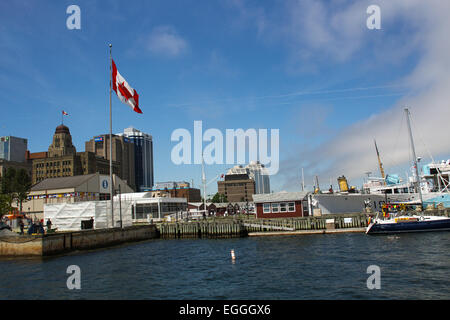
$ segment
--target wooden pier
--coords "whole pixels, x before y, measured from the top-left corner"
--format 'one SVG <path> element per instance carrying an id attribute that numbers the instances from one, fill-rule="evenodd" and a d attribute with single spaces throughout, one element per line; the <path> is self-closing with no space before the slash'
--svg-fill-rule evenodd
<path id="1" fill-rule="evenodd" d="M 161 238 L 221 238 L 242 237 L 247 236 L 247 232 L 242 223 L 234 220 L 226 221 L 220 221 L 209 220 L 201 222 L 191 222 L 169 223 L 158 224 L 159 234 Z"/>
<path id="2" fill-rule="evenodd" d="M 244 237 L 251 233 L 261 234 L 265 232 L 279 232 L 286 234 L 293 231 L 300 235 L 299 231 L 341 230 L 344 232 L 367 227 L 368 223 L 368 215 L 364 214 L 347 214 L 345 215 L 330 215 L 318 217 L 288 218 L 266 219 L 254 219 L 244 217 L 210 218 L 200 221 L 162 223 L 157 225 L 158 230 L 161 238 L 219 238 Z M 315 233 L 325 233 L 323 232 L 312 232 Z"/>
<path id="3" fill-rule="evenodd" d="M 282 219 L 263 219 L 243 220 L 243 223 L 248 233 L 253 232 L 287 231 L 316 230 L 331 230 L 340 229 L 363 228 L 367 227 L 368 223 L 368 215 L 364 214 L 341 214 L 339 215 L 328 215 L 317 217 L 290 218 Z"/>

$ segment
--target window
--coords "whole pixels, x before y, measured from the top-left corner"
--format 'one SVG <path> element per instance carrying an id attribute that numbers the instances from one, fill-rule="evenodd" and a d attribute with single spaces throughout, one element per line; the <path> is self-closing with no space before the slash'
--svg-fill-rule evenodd
<path id="1" fill-rule="evenodd" d="M 270 204 L 268 203 L 264 203 L 263 206 L 263 213 L 270 213 Z"/>
<path id="2" fill-rule="evenodd" d="M 280 203 L 280 212 L 287 212 L 287 204 L 285 203 Z"/>
<path id="3" fill-rule="evenodd" d="M 273 203 L 271 204 L 272 210 L 273 213 L 278 213 L 279 211 L 279 203 Z"/>
<path id="4" fill-rule="evenodd" d="M 288 211 L 291 212 L 295 212 L 295 203 L 293 202 L 289 202 L 288 205 Z"/>

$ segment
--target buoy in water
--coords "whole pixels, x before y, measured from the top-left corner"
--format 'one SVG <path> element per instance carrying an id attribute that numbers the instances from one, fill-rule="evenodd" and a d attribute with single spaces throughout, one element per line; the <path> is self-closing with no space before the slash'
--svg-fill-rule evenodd
<path id="1" fill-rule="evenodd" d="M 231 256 L 232 260 L 235 260 L 235 253 L 234 249 L 231 249 Z"/>

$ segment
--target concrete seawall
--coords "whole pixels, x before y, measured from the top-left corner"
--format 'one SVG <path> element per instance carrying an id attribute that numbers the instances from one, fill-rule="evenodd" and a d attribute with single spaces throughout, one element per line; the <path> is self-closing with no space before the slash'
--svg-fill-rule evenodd
<path id="1" fill-rule="evenodd" d="M 111 229 L 89 230 L 73 232 L 63 232 L 59 233 L 35 236 L 5 237 L 0 237 L 0 256 L 46 256 L 68 252 L 76 250 L 83 250 L 107 247 L 124 243 L 140 241 L 157 238 L 159 233 L 154 225 L 145 225 L 141 226 L 135 226 L 127 227 L 122 229 L 118 228 Z"/>

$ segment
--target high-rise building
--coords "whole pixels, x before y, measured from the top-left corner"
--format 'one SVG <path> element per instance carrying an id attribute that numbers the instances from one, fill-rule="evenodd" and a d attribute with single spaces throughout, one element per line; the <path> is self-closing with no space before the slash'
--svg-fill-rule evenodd
<path id="1" fill-rule="evenodd" d="M 251 161 L 249 165 L 246 166 L 246 169 L 248 169 L 250 179 L 251 177 L 255 182 L 255 194 L 266 194 L 270 193 L 270 181 L 268 172 L 264 165 L 262 164 L 258 161 Z"/>
<path id="2" fill-rule="evenodd" d="M 134 143 L 127 137 L 116 135 L 112 135 L 112 161 L 120 164 L 120 168 L 119 177 L 123 180 L 134 190 L 136 190 L 135 173 L 135 152 Z M 97 156 L 109 160 L 110 158 L 110 154 L 109 147 L 110 149 L 109 134 L 103 134 L 95 137 L 89 141 L 85 142 L 85 148 L 87 152 L 92 152 Z"/>
<path id="3" fill-rule="evenodd" d="M 27 139 L 19 138 L 11 136 L 0 137 L 0 177 L 4 175 L 4 174 L 8 168 L 13 168 L 17 170 L 25 169 L 31 178 L 31 163 L 27 160 L 26 156 L 27 148 Z"/>
<path id="4" fill-rule="evenodd" d="M 136 187 L 138 191 L 147 191 L 151 190 L 154 184 L 153 150 L 153 145 L 152 136 L 148 134 L 142 132 L 132 127 L 130 127 L 125 129 L 123 133 L 117 134 L 117 135 L 126 137 L 127 138 L 134 143 L 135 174 L 135 181 Z"/>
<path id="5" fill-rule="evenodd" d="M 0 159 L 7 160 L 7 161 L 24 162 L 26 161 L 25 157 L 27 149 L 27 139 L 20 138 L 12 136 L 5 136 L 0 138 Z"/>
<path id="6" fill-rule="evenodd" d="M 267 169 L 266 170 L 265 166 L 258 161 L 251 161 L 250 164 L 244 167 L 241 165 L 237 165 L 227 171 L 226 175 L 230 176 L 231 175 L 246 175 L 255 182 L 255 194 L 265 194 L 270 193 L 270 181 Z"/>

